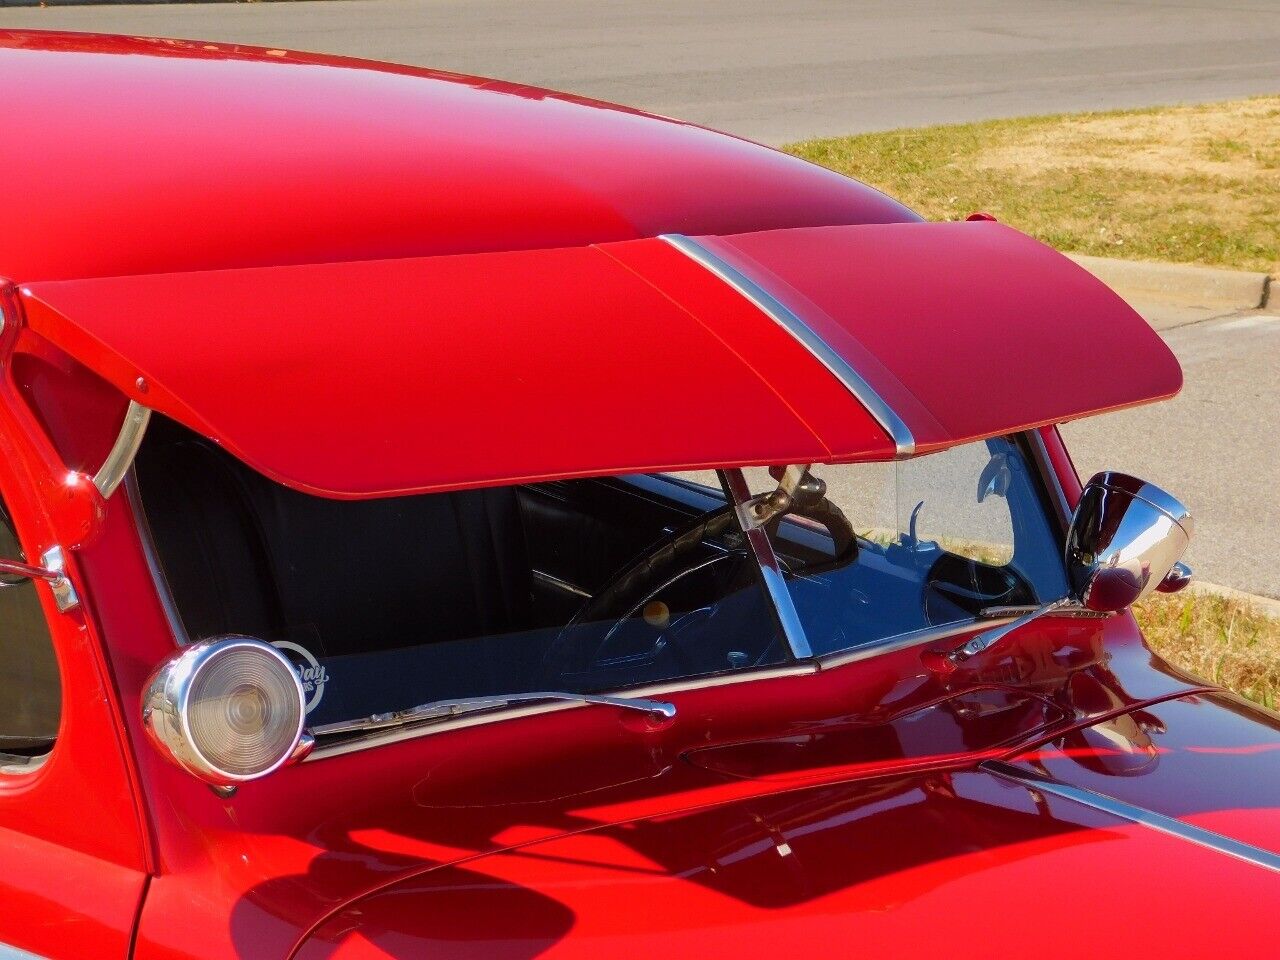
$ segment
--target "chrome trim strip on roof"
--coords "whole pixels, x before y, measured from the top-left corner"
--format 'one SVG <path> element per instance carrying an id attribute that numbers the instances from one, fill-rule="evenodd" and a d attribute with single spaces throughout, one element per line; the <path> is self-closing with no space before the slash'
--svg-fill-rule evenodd
<path id="1" fill-rule="evenodd" d="M 760 284 L 692 238 L 678 234 L 663 234 L 660 238 L 716 276 L 763 312 L 803 346 L 838 379 L 883 428 L 895 444 L 897 458 L 911 457 L 915 451 L 915 440 L 910 430 L 902 419 L 856 370 L 798 316 L 771 294 Z"/>
<path id="2" fill-rule="evenodd" d="M 143 440 L 151 415 L 151 410 L 131 399 L 115 443 L 92 481 L 104 499 L 109 498 L 123 481 L 131 466 Z"/>
<path id="3" fill-rule="evenodd" d="M 1001 761 L 987 761 L 979 765 L 981 769 L 997 777 L 1046 794 L 1054 795 L 1109 814 L 1147 828 L 1276 872 L 1280 872 L 1280 855 L 1272 852 L 1190 824 L 1145 808 L 1136 806 L 1100 793 L 1061 782 L 1033 771 L 1025 770 Z"/>

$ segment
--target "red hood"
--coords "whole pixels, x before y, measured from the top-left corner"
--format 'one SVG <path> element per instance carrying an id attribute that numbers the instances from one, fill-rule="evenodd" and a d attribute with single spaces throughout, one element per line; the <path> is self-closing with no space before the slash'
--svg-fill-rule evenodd
<path id="1" fill-rule="evenodd" d="M 1260 857 L 1280 851 L 1280 815 L 1273 793 L 1280 776 L 1279 722 L 1224 695 L 1171 700 L 1070 734 L 1009 764 L 1090 791 L 1099 803 L 1081 803 L 979 769 L 814 786 L 566 835 L 435 869 L 393 884 L 348 906 L 319 927 L 297 955 L 305 960 L 356 957 L 523 958 L 785 956 L 799 951 L 821 957 L 854 955 L 988 957 L 1001 955 L 1001 945 L 1023 944 L 1038 957 L 1197 957 L 1223 955 L 1275 940 L 1280 889 L 1273 867 L 1228 855 L 1219 848 L 1234 839 L 1253 845 Z M 1188 827 L 1216 831 L 1218 847 L 1161 832 L 1103 808 L 1105 798 L 1167 816 Z"/>

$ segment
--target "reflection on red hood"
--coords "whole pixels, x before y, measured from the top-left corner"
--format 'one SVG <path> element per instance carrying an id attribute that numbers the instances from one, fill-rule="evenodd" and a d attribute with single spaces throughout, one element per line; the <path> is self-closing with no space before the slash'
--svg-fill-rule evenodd
<path id="1" fill-rule="evenodd" d="M 389 885 L 331 916 L 301 948 L 299 958 L 409 957 L 476 958 L 721 957 L 854 956 L 1007 957 L 1016 943 L 1042 957 L 1201 957 L 1225 955 L 1272 941 L 1279 932 L 1280 883 L 1273 872 L 1086 806 L 971 769 L 813 786 L 553 838 L 440 868 Z M 1277 723 L 1225 696 L 1184 697 L 1113 719 L 1013 759 L 1015 764 L 1279 852 L 1280 816 L 1273 794 L 1280 777 Z M 1248 779 L 1234 776 L 1244 756 L 1249 764 Z"/>

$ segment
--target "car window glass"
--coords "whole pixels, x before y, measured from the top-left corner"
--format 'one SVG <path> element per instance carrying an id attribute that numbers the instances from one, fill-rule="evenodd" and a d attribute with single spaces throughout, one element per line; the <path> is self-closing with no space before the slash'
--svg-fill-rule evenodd
<path id="1" fill-rule="evenodd" d="M 58 668 L 49 629 L 33 581 L 0 576 L 0 668 L 0 753 L 9 763 L 15 758 L 32 758 L 46 753 L 53 747 L 61 716 L 61 689 Z M 7 512 L 0 505 L 0 557 L 26 561 Z"/>
<path id="2" fill-rule="evenodd" d="M 789 659 L 753 560 L 721 491 L 660 475 L 602 477 L 360 501 L 338 501 L 296 492 L 259 475 L 220 449 L 166 421 L 155 421 L 137 460 L 137 482 L 157 552 L 186 634 L 193 641 L 240 633 L 273 642 L 294 661 L 308 697 L 311 723 L 336 722 L 440 700 L 550 690 L 581 692 L 621 690 L 777 665 Z"/>
<path id="3" fill-rule="evenodd" d="M 997 438 L 899 462 L 816 466 L 810 471 L 826 485 L 823 508 L 799 512 L 769 527 L 812 648 L 819 655 L 872 644 L 902 634 L 972 620 L 991 607 L 1031 605 L 1063 596 L 1067 591 L 1059 536 L 1047 513 L 1038 477 L 1020 446 L 1010 438 Z M 763 467 L 744 470 L 752 494 L 770 491 L 778 483 Z M 841 525 L 851 533 L 851 547 L 840 557 L 834 556 Z"/>

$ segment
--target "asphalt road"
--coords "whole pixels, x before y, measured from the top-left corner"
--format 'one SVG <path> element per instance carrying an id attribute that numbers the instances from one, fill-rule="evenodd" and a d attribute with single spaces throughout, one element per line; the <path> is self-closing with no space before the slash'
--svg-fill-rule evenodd
<path id="1" fill-rule="evenodd" d="M 1277 92 L 1280 87 L 1280 0 L 797 0 L 324 0 L 320 2 L 0 8 L 0 26 L 98 31 L 214 40 L 387 59 L 542 85 L 632 105 L 773 143 L 813 136 L 1046 112 L 1165 104 Z"/>

